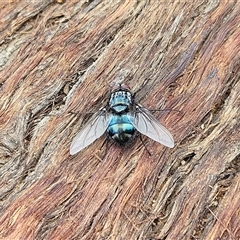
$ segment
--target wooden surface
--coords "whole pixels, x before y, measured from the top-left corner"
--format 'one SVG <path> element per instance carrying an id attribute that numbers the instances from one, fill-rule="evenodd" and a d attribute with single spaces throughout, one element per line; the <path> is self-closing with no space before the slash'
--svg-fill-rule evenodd
<path id="1" fill-rule="evenodd" d="M 240 239 L 240 107 L 240 70 L 240 5 L 238 1 L 148 1 L 47 1 L 1 1 L 0 6 L 0 65 L 1 69 L 0 76 L 0 175 L 0 239 L 87 239 L 163 239 L 167 240 L 190 239 L 228 239 L 235 240 Z M 104 136 L 76 155 L 69 156 L 69 146 L 73 138 L 90 116 L 71 114 L 70 111 L 85 113 L 96 111 L 107 101 L 109 86 L 112 81 L 125 82 L 132 88 L 141 104 L 151 109 L 176 109 L 182 112 L 167 111 L 153 113 L 173 134 L 176 144 L 172 150 L 144 137 L 144 141 L 152 154 L 151 158 L 137 137 L 129 147 L 122 149 L 110 143 L 104 157 Z"/>

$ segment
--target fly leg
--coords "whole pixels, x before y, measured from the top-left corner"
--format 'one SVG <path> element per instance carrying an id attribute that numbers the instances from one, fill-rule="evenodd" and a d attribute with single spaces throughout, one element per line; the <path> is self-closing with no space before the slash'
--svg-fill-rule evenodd
<path id="1" fill-rule="evenodd" d="M 142 135 L 140 133 L 140 139 L 143 145 L 147 152 L 148 152 L 149 156 L 153 156 L 152 155 L 148 149 L 145 143 L 142 138 Z"/>
<path id="2" fill-rule="evenodd" d="M 104 159 L 105 158 L 107 154 L 107 150 L 109 149 L 109 144 L 111 144 L 111 140 L 110 142 L 109 138 L 106 138 L 100 148 L 101 151 L 105 144 L 106 147 L 104 149 L 103 155 L 101 154 L 102 155 L 101 158 L 102 159 Z"/>

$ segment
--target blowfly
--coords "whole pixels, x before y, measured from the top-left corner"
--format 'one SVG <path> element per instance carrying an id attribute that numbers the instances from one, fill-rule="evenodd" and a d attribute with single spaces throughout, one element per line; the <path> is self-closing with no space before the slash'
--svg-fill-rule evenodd
<path id="1" fill-rule="evenodd" d="M 111 93 L 107 105 L 101 108 L 92 116 L 92 120 L 79 132 L 73 140 L 70 147 L 70 154 L 73 155 L 85 148 L 101 136 L 106 132 L 107 136 L 114 140 L 114 141 L 120 145 L 125 145 L 133 139 L 137 131 L 160 143 L 170 148 L 174 147 L 174 140 L 170 132 L 161 124 L 158 121 L 147 109 L 135 101 L 134 96 L 131 92 L 130 88 L 127 85 L 115 83 L 111 85 Z"/>

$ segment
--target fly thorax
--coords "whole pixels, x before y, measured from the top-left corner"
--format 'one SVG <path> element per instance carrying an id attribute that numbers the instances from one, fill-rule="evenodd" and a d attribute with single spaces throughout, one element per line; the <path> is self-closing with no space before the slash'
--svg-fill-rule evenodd
<path id="1" fill-rule="evenodd" d="M 117 91 L 112 93 L 109 101 L 109 105 L 112 110 L 117 113 L 127 112 L 132 104 L 132 96 L 130 92 L 124 91 Z"/>

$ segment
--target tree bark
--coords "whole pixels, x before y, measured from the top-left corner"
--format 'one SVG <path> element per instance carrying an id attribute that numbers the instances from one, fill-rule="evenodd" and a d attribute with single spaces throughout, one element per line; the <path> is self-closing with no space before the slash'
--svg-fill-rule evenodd
<path id="1" fill-rule="evenodd" d="M 1 171 L 0 186 L 1 207 L 0 222 L 0 239 L 153 239 L 175 240 L 180 239 L 240 239 L 240 106 L 240 63 L 240 6 L 238 1 L 105 1 L 49 1 L 1 1 L 0 68 L 1 93 L 0 102 L 0 141 Z M 69 147 L 73 138 L 89 119 L 89 113 L 93 113 L 107 103 L 110 82 L 123 82 L 129 85 L 136 94 L 136 100 L 149 109 L 170 109 L 179 111 L 154 111 L 154 115 L 174 135 L 175 147 L 171 150 L 143 136 L 144 143 L 152 155 L 148 154 L 139 137 L 123 148 L 111 143 L 105 145 L 105 135 L 74 156 L 70 156 Z"/>

